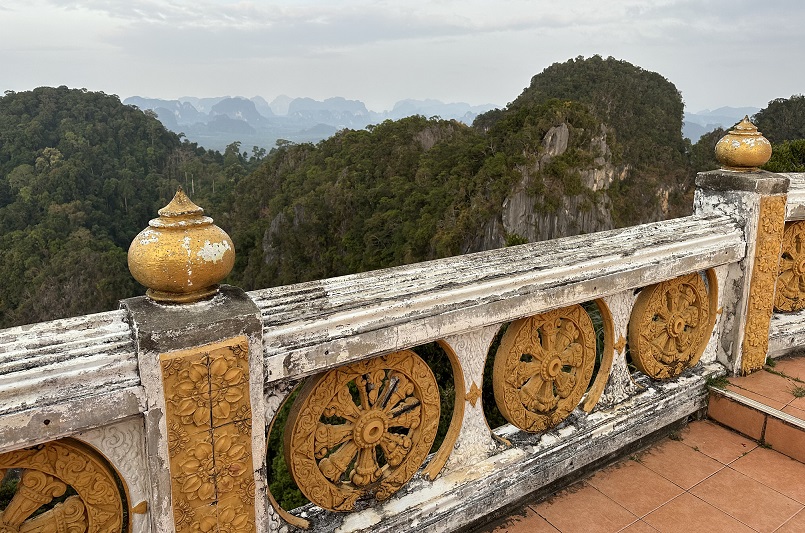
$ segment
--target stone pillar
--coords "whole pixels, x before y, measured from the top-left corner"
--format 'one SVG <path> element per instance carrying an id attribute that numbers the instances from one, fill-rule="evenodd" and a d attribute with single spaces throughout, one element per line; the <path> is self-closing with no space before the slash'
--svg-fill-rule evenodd
<path id="1" fill-rule="evenodd" d="M 744 260 L 729 267 L 725 284 L 723 328 L 717 357 L 734 374 L 746 374 L 762 368 L 766 358 L 770 320 L 773 311 L 774 293 L 785 221 L 786 199 L 789 181 L 786 177 L 757 169 L 771 156 L 771 145 L 746 118 L 720 140 L 716 148 L 716 155 L 723 168 L 719 170 L 699 173 L 696 180 L 695 211 L 697 215 L 727 214 L 743 227 L 747 245 Z"/>
<path id="2" fill-rule="evenodd" d="M 249 532 L 265 529 L 267 506 L 265 479 L 265 425 L 263 415 L 262 321 L 258 308 L 241 289 L 218 285 L 234 265 L 234 250 L 230 238 L 180 190 L 172 202 L 136 237 L 129 251 L 129 266 L 136 279 L 148 287 L 147 296 L 124 301 L 135 333 L 140 374 L 147 400 L 145 415 L 146 442 L 153 492 L 151 512 L 153 530 L 163 532 L 218 531 L 226 523 L 226 531 Z"/>

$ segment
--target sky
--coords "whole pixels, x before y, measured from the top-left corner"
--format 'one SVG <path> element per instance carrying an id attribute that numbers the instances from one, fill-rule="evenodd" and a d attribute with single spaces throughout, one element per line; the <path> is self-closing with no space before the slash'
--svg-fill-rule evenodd
<path id="1" fill-rule="evenodd" d="M 770 100 L 805 93 L 805 3 L 800 0 L 546 0 L 285 0 L 273 1 L 185 0 L 1 0 L 0 5 L 0 90 L 26 91 L 39 86 L 64 85 L 119 95 L 122 100 L 133 95 L 161 98 L 263 95 L 269 102 L 278 95 L 322 99 L 335 96 L 361 100 L 373 111 L 389 110 L 398 99 L 413 98 L 503 106 L 515 99 L 535 75 L 551 64 L 579 56 L 612 56 L 663 75 L 678 87 L 690 112 L 727 106 L 764 108 Z"/>

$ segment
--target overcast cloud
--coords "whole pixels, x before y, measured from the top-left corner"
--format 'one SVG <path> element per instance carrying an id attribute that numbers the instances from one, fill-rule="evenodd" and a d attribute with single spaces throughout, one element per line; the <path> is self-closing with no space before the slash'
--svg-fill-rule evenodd
<path id="1" fill-rule="evenodd" d="M 270 100 L 280 94 L 321 99 L 332 96 L 363 100 L 371 110 L 389 109 L 400 98 L 424 98 L 504 105 L 520 93 L 532 76 L 554 62 L 596 54 L 615 57 L 660 73 L 678 86 L 691 112 L 725 105 L 763 107 L 771 99 L 805 92 L 805 73 L 802 56 L 805 49 L 805 3 L 798 1 L 586 0 L 561 2 L 536 0 L 409 0 L 381 1 L 341 0 L 295 0 L 256 2 L 219 0 L 5 0 L 0 8 L 0 90 L 26 90 L 43 85 L 81 87 L 117 94 L 122 98 L 134 95 L 168 98 L 184 96 L 261 95 Z"/>

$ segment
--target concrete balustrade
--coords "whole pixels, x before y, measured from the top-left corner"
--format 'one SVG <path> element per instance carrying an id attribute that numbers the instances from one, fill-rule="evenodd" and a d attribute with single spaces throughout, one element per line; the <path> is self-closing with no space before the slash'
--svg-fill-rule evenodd
<path id="1" fill-rule="evenodd" d="M 762 172 L 716 171 L 699 175 L 693 216 L 645 225 L 530 244 L 343 277 L 248 292 L 224 285 L 213 298 L 191 303 L 159 303 L 144 297 L 124 301 L 121 310 L 1 330 L 0 340 L 0 472 L 47 462 L 46 455 L 60 453 L 85 465 L 106 465 L 125 489 L 121 500 L 131 532 L 203 530 L 287 531 L 306 526 L 315 531 L 451 531 L 482 520 L 531 493 L 547 491 L 640 446 L 704 409 L 708 378 L 751 371 L 760 357 L 784 355 L 805 347 L 805 317 L 800 313 L 770 316 L 784 222 L 805 219 L 805 174 L 776 175 Z M 266 436 L 275 416 L 295 385 L 307 378 L 326 384 L 331 372 L 385 368 L 382 388 L 418 381 L 407 355 L 390 354 L 437 341 L 452 359 L 457 403 L 445 444 L 421 464 L 411 466 L 412 478 L 380 502 L 362 493 L 355 502 L 341 503 L 336 489 L 326 501 L 354 507 L 351 512 L 334 512 L 311 505 L 301 510 L 279 510 L 267 491 Z M 484 368 L 490 345 L 502 325 L 552 312 L 564 326 L 570 318 L 559 311 L 594 300 L 602 313 L 606 338 L 599 371 L 575 409 L 540 432 L 523 431 L 510 424 L 490 430 L 483 413 Z M 640 294 L 666 282 L 679 295 L 679 278 L 700 272 L 711 302 L 706 314 L 712 320 L 694 364 L 668 379 L 653 379 L 628 364 L 626 342 L 632 351 L 643 331 L 636 324 Z M 368 384 L 369 399 L 351 437 L 368 450 L 384 419 Z M 400 412 L 425 413 L 428 386 L 419 384 L 400 394 Z M 420 414 L 406 435 L 426 440 L 425 416 Z M 542 369 L 545 384 L 570 363 Z M 682 334 L 686 324 L 669 322 L 667 338 Z M 396 466 L 391 464 L 375 483 L 382 485 Z M 307 384 L 300 397 L 317 394 Z M 99 505 L 86 496 L 83 506 Z M 71 444 L 60 449 L 52 441 Z"/>

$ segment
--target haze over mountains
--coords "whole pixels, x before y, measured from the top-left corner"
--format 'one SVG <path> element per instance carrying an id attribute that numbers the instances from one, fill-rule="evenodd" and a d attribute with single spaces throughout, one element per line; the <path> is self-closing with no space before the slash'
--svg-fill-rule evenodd
<path id="1" fill-rule="evenodd" d="M 363 101 L 334 97 L 320 101 L 309 98 L 297 98 L 281 95 L 269 102 L 259 95 L 251 98 L 226 96 L 209 98 L 187 97 L 172 100 L 135 96 L 125 99 L 123 103 L 154 111 L 165 127 L 176 133 L 184 133 L 189 140 L 207 148 L 221 150 L 234 141 L 241 141 L 243 149 L 253 146 L 272 148 L 281 139 L 298 143 L 319 141 L 329 137 L 342 128 L 362 129 L 371 124 L 378 124 L 387 119 L 396 120 L 417 114 L 427 117 L 438 116 L 444 119 L 454 119 L 469 125 L 480 114 L 500 106 L 489 104 L 474 106 L 464 102 L 448 103 L 432 99 L 419 100 L 409 99 L 398 101 L 391 110 L 379 112 L 368 110 Z M 760 110 L 755 107 L 722 107 L 711 111 L 707 109 L 696 113 L 685 113 L 682 133 L 694 143 L 703 135 L 719 127 L 729 128 L 747 115 L 751 116 Z"/>
<path id="2" fill-rule="evenodd" d="M 745 116 L 752 116 L 761 109 L 754 107 L 722 107 L 711 111 L 706 109 L 695 113 L 684 112 L 683 137 L 689 138 L 694 144 L 703 135 L 717 128 L 721 128 L 728 129 L 741 120 Z"/>
<path id="3" fill-rule="evenodd" d="M 368 110 L 362 101 L 335 97 L 319 101 L 309 98 L 293 98 L 282 95 L 269 102 L 259 95 L 249 99 L 240 96 L 208 98 L 184 97 L 174 100 L 168 100 L 135 96 L 125 99 L 123 103 L 154 111 L 161 122 L 171 131 L 184 133 L 189 140 L 207 148 L 221 150 L 234 141 L 241 141 L 243 147 L 258 146 L 271 149 L 279 138 L 297 143 L 316 142 L 331 136 L 340 129 L 362 129 L 371 124 L 378 124 L 388 119 L 394 120 L 414 115 L 435 116 L 471 124 L 477 115 L 498 107 L 492 104 L 474 106 L 466 103 L 445 103 L 433 99 L 419 100 L 408 99 L 397 102 L 390 111 L 377 112 Z"/>

